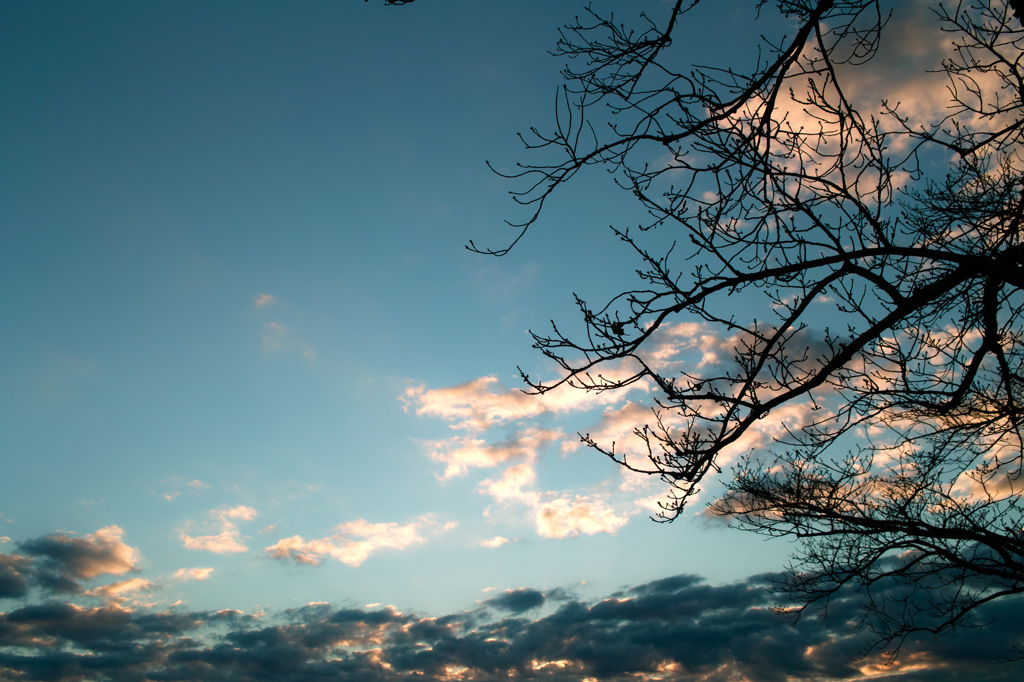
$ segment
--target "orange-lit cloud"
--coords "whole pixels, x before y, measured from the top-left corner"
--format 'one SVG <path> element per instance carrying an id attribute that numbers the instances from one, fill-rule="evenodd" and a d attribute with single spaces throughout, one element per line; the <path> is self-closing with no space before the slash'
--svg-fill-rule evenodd
<path id="1" fill-rule="evenodd" d="M 82 538 L 78 538 L 68 533 L 57 533 L 21 544 L 22 550 L 33 556 L 47 557 L 60 567 L 61 571 L 73 577 L 87 579 L 106 574 L 118 575 L 137 570 L 140 557 L 138 550 L 122 542 L 123 530 L 118 526 L 112 524 Z"/>
<path id="2" fill-rule="evenodd" d="M 133 578 L 101 586 L 85 591 L 86 595 L 100 598 L 107 603 L 123 603 L 139 592 L 148 592 L 154 590 L 154 584 L 149 580 L 141 578 Z"/>

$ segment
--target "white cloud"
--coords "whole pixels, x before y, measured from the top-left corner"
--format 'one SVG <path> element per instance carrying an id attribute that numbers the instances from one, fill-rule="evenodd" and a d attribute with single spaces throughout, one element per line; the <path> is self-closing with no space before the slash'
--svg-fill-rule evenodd
<path id="1" fill-rule="evenodd" d="M 242 553 L 249 549 L 243 542 L 237 521 L 252 521 L 258 514 L 257 510 L 243 505 L 231 508 L 216 510 L 212 510 L 208 513 L 214 521 L 203 524 L 200 529 L 210 531 L 204 535 L 193 535 L 185 529 L 179 531 L 179 536 L 185 549 L 205 551 L 221 554 L 232 553 Z M 188 522 L 185 527 L 189 529 L 196 524 Z"/>
<path id="2" fill-rule="evenodd" d="M 564 386 L 541 395 L 528 394 L 518 389 L 511 390 L 501 385 L 495 376 L 484 376 L 460 385 L 438 389 L 428 389 L 424 386 L 411 387 L 406 390 L 404 399 L 408 405 L 414 406 L 417 415 L 441 418 L 451 422 L 452 428 L 481 432 L 497 425 L 537 417 L 544 414 L 564 414 L 576 411 L 583 411 L 618 402 L 625 394 L 638 390 L 650 390 L 644 382 L 638 382 L 625 389 L 595 393 Z M 632 375 L 630 370 L 620 367 L 601 372 L 606 378 L 613 379 Z"/>
<path id="3" fill-rule="evenodd" d="M 546 538 L 562 538 L 581 534 L 614 533 L 628 522 L 629 514 L 619 514 L 605 502 L 591 497 L 576 496 L 575 498 L 561 497 L 538 505 L 535 511 L 536 526 L 538 534 Z"/>
<path id="4" fill-rule="evenodd" d="M 522 487 L 534 485 L 536 478 L 536 474 L 532 465 L 527 462 L 507 467 L 497 479 L 486 479 L 479 484 L 480 491 L 489 495 L 497 501 L 502 502 L 513 500 L 523 502 L 528 504 L 535 503 L 537 494 L 535 491 L 524 491 Z"/>
<path id="5" fill-rule="evenodd" d="M 601 497 L 593 495 L 571 497 L 562 493 L 526 489 L 536 482 L 536 473 L 531 464 L 523 462 L 505 469 L 497 479 L 486 479 L 479 484 L 480 492 L 488 495 L 499 504 L 518 504 L 527 507 L 527 517 L 533 520 L 536 532 L 543 538 L 561 538 L 581 534 L 614 533 L 628 522 L 629 518 L 639 509 L 636 503 L 627 503 L 624 509 L 617 508 Z"/>
<path id="6" fill-rule="evenodd" d="M 320 539 L 306 540 L 298 535 L 283 539 L 264 549 L 270 556 L 277 559 L 292 559 L 299 563 L 314 565 L 329 557 L 351 566 L 359 566 L 373 554 L 383 549 L 404 550 L 424 543 L 431 537 L 454 528 L 456 523 L 439 524 L 430 514 L 416 518 L 405 525 L 392 522 L 372 523 L 362 519 L 340 524 L 332 535 Z"/>
<path id="7" fill-rule="evenodd" d="M 479 544 L 485 548 L 497 548 L 514 541 L 499 535 L 492 538 L 483 540 Z"/>
<path id="8" fill-rule="evenodd" d="M 470 468 L 489 468 L 511 460 L 522 460 L 531 461 L 537 458 L 538 449 L 565 437 L 560 431 L 527 427 L 520 431 L 511 439 L 492 445 L 482 438 L 459 436 L 439 441 L 433 441 L 426 443 L 431 449 L 431 458 L 447 465 L 442 478 L 448 479 L 466 474 Z"/>
<path id="9" fill-rule="evenodd" d="M 203 581 L 209 578 L 215 570 L 209 567 L 196 567 L 194 568 L 183 568 L 176 571 L 173 575 L 175 580 L 184 581 L 190 580 L 199 581 Z"/>

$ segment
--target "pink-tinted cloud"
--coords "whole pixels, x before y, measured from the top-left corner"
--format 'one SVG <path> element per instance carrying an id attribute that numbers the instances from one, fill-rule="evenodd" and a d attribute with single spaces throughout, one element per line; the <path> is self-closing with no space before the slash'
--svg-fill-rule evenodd
<path id="1" fill-rule="evenodd" d="M 418 517 L 405 525 L 392 522 L 372 523 L 362 519 L 340 524 L 332 535 L 320 539 L 306 540 L 298 535 L 283 539 L 264 549 L 270 556 L 277 559 L 291 559 L 299 563 L 315 565 L 329 557 L 351 566 L 359 566 L 373 554 L 383 549 L 404 550 L 424 543 L 431 537 L 455 527 L 455 522 L 440 524 L 431 515 Z"/>
<path id="2" fill-rule="evenodd" d="M 253 300 L 254 307 L 257 309 L 276 303 L 275 297 L 270 294 L 264 293 L 256 296 Z"/>

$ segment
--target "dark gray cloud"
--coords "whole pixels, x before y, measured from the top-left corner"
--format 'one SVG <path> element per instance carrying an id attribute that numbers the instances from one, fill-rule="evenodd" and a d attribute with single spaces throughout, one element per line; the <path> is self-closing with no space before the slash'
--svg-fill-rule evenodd
<path id="1" fill-rule="evenodd" d="M 28 592 L 28 582 L 27 573 L 30 567 L 31 561 L 25 557 L 0 553 L 0 598 L 18 598 L 26 596 Z"/>
<path id="2" fill-rule="evenodd" d="M 765 575 L 726 585 L 709 585 L 694 575 L 680 575 L 621 590 L 602 599 L 585 599 L 560 589 L 547 594 L 531 588 L 508 591 L 471 610 L 432 618 L 390 609 L 339 609 L 320 603 L 261 617 L 227 612 L 133 610 L 117 604 L 92 607 L 53 601 L 24 605 L 0 615 L 0 679 L 75 680 L 195 680 L 263 681 L 451 679 L 450 671 L 462 671 L 465 680 L 543 679 L 559 682 L 587 677 L 614 682 L 657 676 L 662 679 L 750 680 L 754 682 L 864 679 L 862 666 L 879 664 L 879 657 L 851 660 L 870 643 L 870 632 L 857 628 L 857 595 L 840 595 L 831 602 L 828 619 L 805 618 L 795 623 L 771 609 L 777 598 Z M 945 682 L 961 679 L 997 682 L 1019 679 L 1021 664 L 995 664 L 1024 640 L 1024 624 L 1019 616 L 1023 599 L 1005 599 L 989 605 L 980 618 L 990 624 L 985 630 L 966 630 L 948 637 L 908 639 L 899 663 L 879 679 Z M 7 561 L 13 572 L 20 576 L 25 562 Z"/>
<path id="3" fill-rule="evenodd" d="M 116 575 L 137 571 L 138 555 L 136 550 L 122 541 L 123 530 L 116 526 L 108 526 L 82 538 L 66 533 L 55 533 L 18 543 L 18 548 L 23 555 L 0 555 L 22 561 L 29 560 L 30 564 L 20 569 L 20 574 L 45 591 L 59 593 L 77 593 L 82 591 L 81 581 L 109 574 Z M 0 596 L 5 596 L 1 590 Z"/>
<path id="4" fill-rule="evenodd" d="M 490 606 L 496 609 L 517 613 L 525 612 L 543 605 L 545 601 L 545 595 L 541 592 L 534 589 L 524 588 L 522 589 L 510 590 L 496 597 L 486 601 L 485 605 Z"/>

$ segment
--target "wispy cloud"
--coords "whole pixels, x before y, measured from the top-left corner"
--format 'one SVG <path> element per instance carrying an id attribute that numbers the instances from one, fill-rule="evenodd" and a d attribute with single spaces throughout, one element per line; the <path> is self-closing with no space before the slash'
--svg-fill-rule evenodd
<path id="1" fill-rule="evenodd" d="M 269 321 L 263 325 L 261 336 L 262 351 L 266 353 L 287 352 L 298 354 L 306 360 L 312 362 L 316 360 L 317 356 L 315 350 L 306 342 L 301 339 L 298 333 L 291 329 L 283 321 Z"/>
<path id="2" fill-rule="evenodd" d="M 257 510 L 247 506 L 241 505 L 233 508 L 212 510 L 208 513 L 212 520 L 200 524 L 190 521 L 186 523 L 186 528 L 178 532 L 185 549 L 207 551 L 220 554 L 246 552 L 249 548 L 244 544 L 238 523 L 252 521 L 258 514 Z M 205 535 L 193 534 L 192 528 L 198 526 L 199 532 L 208 531 Z"/>
<path id="3" fill-rule="evenodd" d="M 315 565 L 327 558 L 332 558 L 351 566 L 359 566 L 373 554 L 383 549 L 404 550 L 425 543 L 429 538 L 454 527 L 454 522 L 442 524 L 427 514 L 404 524 L 392 522 L 372 523 L 362 519 L 340 524 L 331 535 L 320 539 L 306 540 L 298 535 L 283 539 L 264 549 L 268 555 L 277 559 L 291 559 L 298 563 Z"/>
<path id="4" fill-rule="evenodd" d="M 497 548 L 514 541 L 499 535 L 494 537 L 480 541 L 480 546 L 486 548 Z"/>
<path id="5" fill-rule="evenodd" d="M 626 389 L 599 393 L 591 393 L 566 387 L 540 395 L 529 395 L 518 389 L 511 390 L 501 385 L 496 376 L 484 376 L 462 384 L 446 388 L 428 389 L 424 386 L 409 387 L 404 396 L 407 405 L 413 407 L 417 415 L 435 417 L 447 420 L 453 428 L 481 432 L 495 426 L 548 414 L 556 415 L 591 409 L 620 401 L 631 392 L 649 390 L 645 383 L 637 383 Z M 627 369 L 607 371 L 606 376 L 631 374 Z"/>
<path id="6" fill-rule="evenodd" d="M 276 298 L 272 295 L 265 292 L 254 297 L 253 302 L 255 308 L 259 309 L 276 303 Z"/>
<path id="7" fill-rule="evenodd" d="M 105 602 L 120 604 L 130 600 L 139 593 L 148 593 L 156 587 L 150 580 L 139 578 L 131 578 L 125 580 L 99 586 L 83 593 L 88 596 L 98 597 Z"/>
<path id="8" fill-rule="evenodd" d="M 623 390 L 596 392 L 565 386 L 541 395 L 527 394 L 517 389 L 507 389 L 492 375 L 445 388 L 409 387 L 402 397 L 408 411 L 446 421 L 458 435 L 422 443 L 430 457 L 443 465 L 442 480 L 502 467 L 497 475 L 488 473 L 478 484 L 478 491 L 490 497 L 496 505 L 524 505 L 539 537 L 558 539 L 582 534 L 615 533 L 640 511 L 646 515 L 659 512 L 667 485 L 657 473 L 659 465 L 650 458 L 649 444 L 635 432 L 646 425 L 667 428 L 671 434 L 711 425 L 724 408 L 711 404 L 701 412 L 708 424 L 692 423 L 680 411 L 654 408 L 653 387 L 639 380 Z M 704 322 L 686 322 L 664 327 L 651 337 L 643 354 L 646 365 L 664 373 L 720 374 L 731 370 L 740 341 L 735 335 L 720 335 Z M 581 449 L 581 438 L 566 434 L 581 431 L 595 442 L 628 459 L 631 466 L 654 474 L 646 475 L 620 468 L 601 485 L 555 490 L 538 479 L 539 461 L 558 452 L 567 457 Z M 723 467 L 749 451 L 771 447 L 774 440 L 828 414 L 809 401 L 787 404 L 773 410 L 772 417 L 754 424 L 716 460 Z M 634 370 L 624 363 L 601 371 L 606 380 L 632 376 Z M 820 351 L 821 339 L 809 331 L 798 342 L 808 346 L 811 357 Z M 511 516 L 525 518 L 521 510 Z M 492 516 L 493 506 L 483 512 Z M 820 406 L 823 395 L 816 395 Z"/>
<path id="9" fill-rule="evenodd" d="M 185 486 L 196 492 L 210 487 L 210 485 L 197 479 L 185 481 L 184 477 L 176 476 L 165 480 L 162 483 L 169 486 L 173 486 L 173 488 L 162 493 L 163 498 L 168 501 L 173 501 L 181 495 L 181 486 Z"/>
<path id="10" fill-rule="evenodd" d="M 194 568 L 186 568 L 178 569 L 173 575 L 173 579 L 181 581 L 203 581 L 209 578 L 215 570 L 209 567 L 196 567 Z"/>
<path id="11" fill-rule="evenodd" d="M 520 430 L 511 438 L 493 445 L 478 437 L 458 436 L 444 440 L 426 442 L 431 458 L 446 465 L 443 476 L 446 479 L 465 475 L 471 468 L 490 468 L 511 460 L 533 461 L 541 448 L 565 438 L 564 434 L 556 430 L 526 427 Z"/>
<path id="12" fill-rule="evenodd" d="M 279 306 L 276 298 L 272 294 L 264 293 L 256 296 L 253 300 L 253 305 L 255 310 L 275 309 L 275 319 L 271 319 L 264 322 L 260 331 L 261 350 L 266 354 L 282 353 L 298 355 L 308 361 L 313 362 L 317 360 L 317 353 L 305 339 L 301 331 L 295 328 L 294 322 L 303 318 L 301 313 L 290 315 L 288 323 L 280 317 L 287 312 L 278 309 L 285 306 Z"/>

